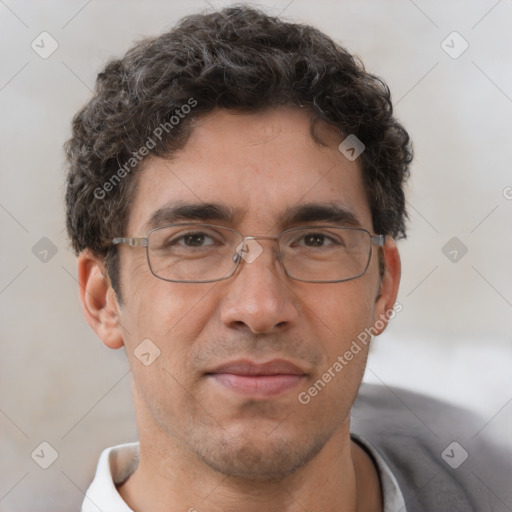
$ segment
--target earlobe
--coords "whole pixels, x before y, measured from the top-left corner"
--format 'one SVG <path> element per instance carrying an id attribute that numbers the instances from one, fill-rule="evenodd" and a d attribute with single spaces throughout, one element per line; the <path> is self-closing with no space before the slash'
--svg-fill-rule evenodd
<path id="1" fill-rule="evenodd" d="M 385 245 L 381 248 L 385 264 L 385 271 L 381 278 L 379 291 L 375 305 L 374 331 L 377 336 L 384 331 L 389 321 L 395 315 L 395 305 L 398 292 L 401 275 L 401 265 L 399 252 L 394 239 L 387 237 Z"/>
<path id="2" fill-rule="evenodd" d="M 78 256 L 78 276 L 80 297 L 85 318 L 91 327 L 106 346 L 113 349 L 121 348 L 124 344 L 121 329 L 119 323 L 119 305 L 114 291 L 110 283 L 103 262 L 89 251 L 85 250 Z"/>

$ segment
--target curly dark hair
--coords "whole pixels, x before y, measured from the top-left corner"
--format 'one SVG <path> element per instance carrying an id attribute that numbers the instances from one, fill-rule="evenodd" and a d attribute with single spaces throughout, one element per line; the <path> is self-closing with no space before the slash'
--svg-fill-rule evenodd
<path id="1" fill-rule="evenodd" d="M 361 63 L 343 48 L 317 29 L 307 25 L 291 23 L 245 6 L 234 6 L 216 12 L 185 17 L 174 29 L 159 36 L 137 43 L 122 59 L 109 62 L 97 78 L 95 96 L 74 116 L 72 138 L 66 143 L 69 171 L 67 181 L 67 230 L 76 254 L 87 249 L 104 260 L 113 286 L 119 296 L 118 254 L 111 242 L 113 237 L 124 234 L 136 182 L 134 173 L 149 155 L 168 156 L 184 146 L 192 129 L 192 120 L 217 108 L 257 111 L 283 106 L 300 106 L 308 109 L 315 120 L 324 120 L 345 135 L 353 134 L 364 143 L 365 149 L 358 159 L 362 170 L 375 233 L 404 238 L 406 214 L 404 186 L 409 174 L 412 151 L 408 134 L 394 116 L 388 87 L 382 80 L 366 71 Z"/>

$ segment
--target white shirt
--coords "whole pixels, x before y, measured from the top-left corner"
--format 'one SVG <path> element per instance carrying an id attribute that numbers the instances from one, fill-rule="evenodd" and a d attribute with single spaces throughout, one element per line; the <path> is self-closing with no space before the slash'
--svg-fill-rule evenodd
<path id="1" fill-rule="evenodd" d="M 139 450 L 139 443 L 130 443 L 109 448 L 103 451 L 100 457 L 95 477 L 87 492 L 80 512 L 134 512 L 124 501 L 117 490 L 116 485 L 126 480 L 135 469 Z M 370 452 L 375 460 L 380 478 L 384 504 L 383 512 L 406 512 L 405 502 L 396 480 L 388 466 L 373 446 L 359 436 L 352 434 L 352 436 Z"/>

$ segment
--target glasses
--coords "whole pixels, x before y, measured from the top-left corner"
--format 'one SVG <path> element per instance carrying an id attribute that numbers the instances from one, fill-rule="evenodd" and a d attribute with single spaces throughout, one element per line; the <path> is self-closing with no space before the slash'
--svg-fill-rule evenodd
<path id="1" fill-rule="evenodd" d="M 118 237 L 111 240 L 114 245 L 123 244 L 133 247 L 146 247 L 148 264 L 153 275 L 166 281 L 182 283 L 205 283 L 226 280 L 234 274 L 242 260 L 251 263 L 257 259 L 263 250 L 257 240 L 267 239 L 277 241 L 278 247 L 277 255 L 287 276 L 295 280 L 314 283 L 331 283 L 347 281 L 362 276 L 368 268 L 372 253 L 372 245 L 383 247 L 386 236 L 373 234 L 362 228 L 319 226 L 298 227 L 286 230 L 277 237 L 259 236 L 243 236 L 240 232 L 226 227 L 206 224 L 184 223 L 164 226 L 153 229 L 143 238 L 130 238 Z"/>

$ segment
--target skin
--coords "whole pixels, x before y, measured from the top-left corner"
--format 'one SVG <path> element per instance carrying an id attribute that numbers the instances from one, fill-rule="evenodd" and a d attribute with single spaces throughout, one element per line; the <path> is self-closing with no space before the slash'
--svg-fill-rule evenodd
<path id="1" fill-rule="evenodd" d="M 136 511 L 304 511 L 382 511 L 381 494 L 377 473 L 368 456 L 349 437 L 350 410 L 364 373 L 368 348 L 364 348 L 306 406 L 298 402 L 297 394 L 308 389 L 348 348 L 360 332 L 370 327 L 395 304 L 400 276 L 400 261 L 395 242 L 388 237 L 383 250 L 387 271 L 380 277 L 377 253 L 374 249 L 368 270 L 362 277 L 347 282 L 322 284 L 295 281 L 287 277 L 276 258 L 274 241 L 259 240 L 263 253 L 252 263 L 243 262 L 233 277 L 216 283 L 192 284 L 166 282 L 151 275 L 144 248 L 120 247 L 122 307 L 111 287 L 102 262 L 86 250 L 79 256 L 79 279 L 84 315 L 104 344 L 113 349 L 125 346 L 133 377 L 133 390 L 141 451 L 138 469 L 118 491 L 126 502 Z M 282 217 L 286 209 L 307 203 L 326 204 L 336 202 L 352 212 L 361 226 L 373 232 L 370 211 L 359 165 L 346 159 L 336 148 L 343 138 L 326 125 L 315 125 L 323 145 L 312 139 L 310 119 L 304 110 L 287 108 L 243 115 L 222 110 L 209 114 L 194 128 L 186 146 L 169 160 L 149 159 L 138 177 L 137 190 L 125 236 L 146 236 L 146 223 L 154 211 L 167 203 L 219 203 L 237 211 L 231 221 L 205 221 L 239 230 L 243 234 L 273 236 L 292 226 Z M 259 363 L 278 358 L 293 362 L 307 375 L 293 388 L 272 398 L 253 399 L 218 384 L 204 374 L 225 361 L 248 359 Z M 160 356 L 147 367 L 133 356 L 137 346 L 148 337 L 160 349 Z"/>

